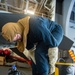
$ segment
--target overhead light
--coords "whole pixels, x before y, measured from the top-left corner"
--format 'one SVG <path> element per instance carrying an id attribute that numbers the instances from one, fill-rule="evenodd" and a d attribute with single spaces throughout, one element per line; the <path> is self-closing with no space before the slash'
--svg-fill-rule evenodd
<path id="1" fill-rule="evenodd" d="M 26 14 L 30 14 L 34 15 L 34 11 L 30 10 L 24 10 L 25 15 Z"/>

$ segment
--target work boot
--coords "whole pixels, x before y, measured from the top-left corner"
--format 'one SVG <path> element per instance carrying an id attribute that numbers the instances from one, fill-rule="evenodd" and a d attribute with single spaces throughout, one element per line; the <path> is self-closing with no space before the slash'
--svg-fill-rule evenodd
<path id="1" fill-rule="evenodd" d="M 46 73 L 42 73 L 44 74 L 36 74 L 39 75 L 49 75 Z"/>

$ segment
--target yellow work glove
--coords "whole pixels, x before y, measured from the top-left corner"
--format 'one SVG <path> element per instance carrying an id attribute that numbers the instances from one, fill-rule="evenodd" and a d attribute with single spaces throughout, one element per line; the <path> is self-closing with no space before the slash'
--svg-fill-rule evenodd
<path id="1" fill-rule="evenodd" d="M 51 74 L 55 72 L 55 63 L 57 62 L 58 56 L 58 47 L 52 47 L 54 48 L 49 48 L 48 50 L 48 54 L 50 67 L 50 74 Z"/>
<path id="2" fill-rule="evenodd" d="M 33 48 L 29 50 L 25 49 L 23 52 L 23 54 L 30 60 L 31 60 L 31 58 L 36 65 L 35 59 L 35 55 L 34 57 L 35 53 L 35 49 L 36 49 L 34 46 Z"/>

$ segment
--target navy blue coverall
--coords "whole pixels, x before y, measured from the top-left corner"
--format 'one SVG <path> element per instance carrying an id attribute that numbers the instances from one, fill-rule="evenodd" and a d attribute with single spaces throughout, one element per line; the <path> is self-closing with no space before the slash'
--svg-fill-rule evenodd
<path id="1" fill-rule="evenodd" d="M 62 25 L 59 25 L 56 23 L 46 18 L 37 16 L 31 16 L 30 20 L 29 21 L 29 32 L 27 38 L 27 47 L 25 47 L 29 50 L 34 47 L 34 44 L 37 43 L 35 52 L 35 56 L 36 64 L 32 63 L 32 74 L 35 75 L 48 75 L 50 67 L 48 57 L 48 49 L 50 48 L 59 46 L 60 42 L 62 41 L 63 35 L 63 30 L 61 26 Z"/>

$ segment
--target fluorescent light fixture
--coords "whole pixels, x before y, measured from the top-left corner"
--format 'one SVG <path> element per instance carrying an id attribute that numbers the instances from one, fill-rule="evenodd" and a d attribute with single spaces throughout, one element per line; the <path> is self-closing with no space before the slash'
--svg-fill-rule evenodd
<path id="1" fill-rule="evenodd" d="M 30 14 L 34 15 L 34 11 L 30 10 L 24 10 L 25 14 Z"/>

